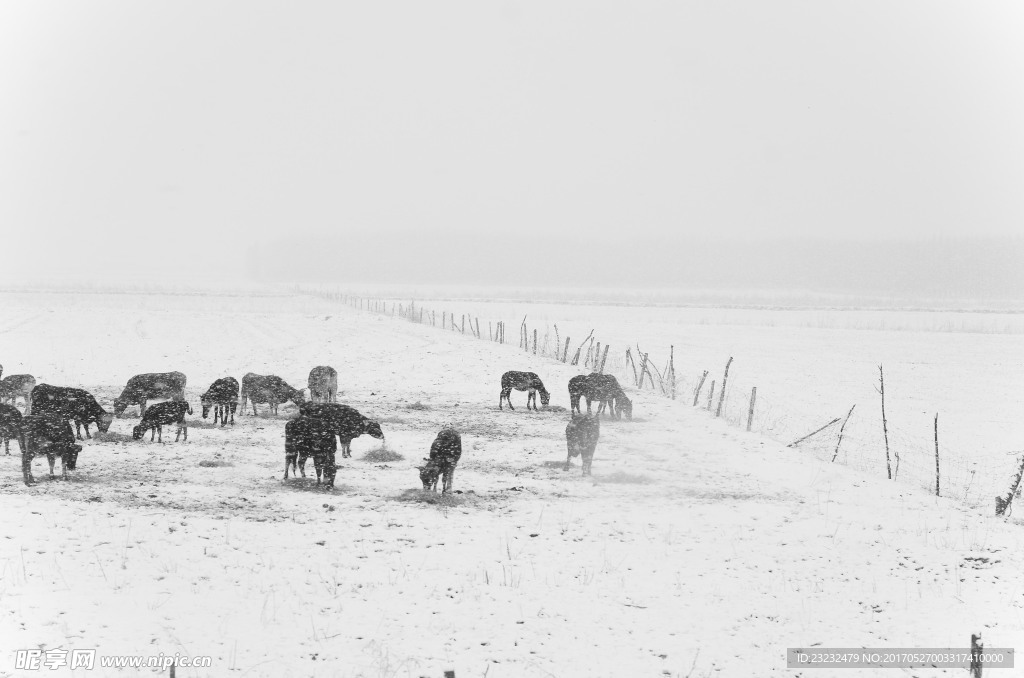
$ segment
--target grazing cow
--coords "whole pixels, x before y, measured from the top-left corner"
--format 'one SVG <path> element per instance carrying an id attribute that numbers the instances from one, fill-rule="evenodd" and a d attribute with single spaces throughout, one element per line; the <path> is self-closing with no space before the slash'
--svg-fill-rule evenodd
<path id="1" fill-rule="evenodd" d="M 156 404 L 146 409 L 145 413 L 142 417 L 140 423 L 133 428 L 133 440 L 140 440 L 148 429 L 151 433 L 151 442 L 155 436 L 158 442 L 162 443 L 162 425 L 177 424 L 177 431 L 175 442 L 177 442 L 184 431 L 184 441 L 187 442 L 188 429 L 185 415 L 194 413 L 187 401 L 173 400 Z"/>
<path id="2" fill-rule="evenodd" d="M 308 386 L 310 393 L 310 398 L 311 402 L 323 402 L 336 403 L 338 388 L 337 371 L 333 368 L 329 366 L 318 366 L 311 369 L 308 379 Z"/>
<path id="3" fill-rule="evenodd" d="M 239 394 L 239 382 L 232 377 L 224 377 L 213 382 L 207 391 L 201 396 L 202 418 L 206 419 L 212 406 L 214 410 L 214 424 L 216 424 L 219 416 L 222 428 L 226 424 L 230 413 L 230 423 L 234 425 L 234 415 L 237 410 Z"/>
<path id="4" fill-rule="evenodd" d="M 572 413 L 581 413 L 580 402 L 581 396 L 586 398 L 589 414 L 591 410 L 591 403 L 595 400 L 599 402 L 597 413 L 599 416 L 607 408 L 610 416 L 620 417 L 624 412 L 629 420 L 632 415 L 632 402 L 626 395 L 614 376 L 600 373 L 592 373 L 588 375 L 577 375 L 570 379 L 568 386 Z"/>
<path id="5" fill-rule="evenodd" d="M 527 410 L 533 402 L 533 409 L 537 410 L 536 395 L 540 393 L 542 406 L 548 406 L 551 397 L 537 374 L 530 372 L 508 371 L 502 375 L 501 382 L 501 391 L 499 397 L 499 409 L 502 409 L 502 402 L 507 400 L 510 410 L 514 410 L 510 400 L 510 394 L 513 389 L 520 391 L 528 391 Z"/>
<path id="6" fill-rule="evenodd" d="M 121 416 L 128 406 L 138 404 L 140 409 L 140 417 L 145 415 L 147 400 L 158 399 L 184 400 L 184 390 L 186 383 L 186 375 L 180 372 L 171 372 L 167 373 L 150 373 L 136 375 L 129 379 L 120 396 L 114 400 L 114 416 Z"/>
<path id="7" fill-rule="evenodd" d="M 462 453 L 461 435 L 453 427 L 445 427 L 437 435 L 431 446 L 429 458 L 425 459 L 426 465 L 419 467 L 421 481 L 425 490 L 432 490 L 436 492 L 438 478 L 442 477 L 442 494 L 447 493 L 452 489 L 454 472 Z"/>
<path id="8" fill-rule="evenodd" d="M 339 439 L 342 447 L 343 458 L 351 458 L 351 441 L 360 435 L 367 434 L 375 438 L 384 439 L 384 434 L 378 422 L 372 420 L 362 415 L 355 409 L 345 405 L 333 403 L 306 403 L 300 406 L 300 411 L 303 416 L 326 420 Z"/>
<path id="9" fill-rule="evenodd" d="M 304 467 L 307 459 L 313 456 L 317 485 L 321 483 L 321 474 L 327 487 L 333 487 L 337 469 L 336 462 L 337 441 L 336 433 L 329 420 L 305 416 L 288 421 L 285 428 L 285 472 L 284 479 L 287 480 L 290 466 L 294 477 L 296 467 L 303 478 L 305 477 Z"/>
<path id="10" fill-rule="evenodd" d="M 18 397 L 22 397 L 25 402 L 25 414 L 31 414 L 31 394 L 32 390 L 36 385 L 36 380 L 32 375 L 26 374 L 8 375 L 0 381 L 0 404 L 8 404 L 16 407 L 16 401 Z"/>
<path id="11" fill-rule="evenodd" d="M 291 387 L 279 377 L 274 375 L 259 375 L 252 373 L 247 373 L 243 378 L 241 388 L 241 405 L 242 413 L 245 413 L 247 400 L 252 400 L 253 416 L 257 414 L 256 403 L 264 403 L 269 404 L 271 413 L 277 415 L 279 404 L 289 401 L 300 406 L 306 401 L 302 391 Z"/>
<path id="12" fill-rule="evenodd" d="M 0 442 L 3 442 L 6 454 L 10 455 L 9 445 L 11 438 L 20 441 L 21 424 L 23 418 L 21 412 L 12 406 L 0 404 Z"/>
<path id="13" fill-rule="evenodd" d="M 19 441 L 22 452 L 22 462 L 23 478 L 26 485 L 31 485 L 34 480 L 31 471 L 31 462 L 34 456 L 45 453 L 49 463 L 50 477 L 54 478 L 54 465 L 56 456 L 60 456 L 62 463 L 62 478 L 67 479 L 69 470 L 75 470 L 78 456 L 83 447 L 76 443 L 69 422 L 63 416 L 49 413 L 37 414 L 23 416 Z"/>
<path id="14" fill-rule="evenodd" d="M 85 427 L 86 436 L 90 438 L 89 427 L 90 423 L 95 423 L 99 431 L 103 433 L 107 432 L 113 419 L 113 414 L 106 412 L 87 391 L 77 388 L 52 386 L 48 384 L 40 384 L 31 391 L 31 409 L 34 414 L 55 414 L 65 419 L 75 422 L 77 439 L 81 440 L 81 426 Z"/>
<path id="15" fill-rule="evenodd" d="M 569 470 L 570 462 L 573 457 L 582 455 L 582 475 L 591 475 L 591 468 L 593 457 L 600 434 L 600 421 L 598 416 L 588 414 L 586 415 L 573 415 L 566 428 L 566 434 L 568 454 L 564 470 Z"/>

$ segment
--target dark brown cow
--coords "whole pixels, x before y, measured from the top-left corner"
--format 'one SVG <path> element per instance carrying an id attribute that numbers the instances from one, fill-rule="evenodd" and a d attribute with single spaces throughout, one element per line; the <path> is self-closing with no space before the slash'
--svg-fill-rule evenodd
<path id="1" fill-rule="evenodd" d="M 567 449 L 568 454 L 564 469 L 568 471 L 572 457 L 582 456 L 582 475 L 591 475 L 591 465 L 600 433 L 600 419 L 595 415 L 588 414 L 584 415 L 573 415 L 566 428 Z"/>
<path id="2" fill-rule="evenodd" d="M 337 443 L 335 431 L 328 420 L 304 416 L 289 421 L 285 428 L 285 472 L 284 479 L 287 480 L 290 467 L 294 476 L 296 469 L 305 478 L 304 468 L 307 458 L 313 457 L 318 484 L 320 484 L 322 474 L 327 487 L 333 487 L 336 474 L 336 459 Z"/>
<path id="3" fill-rule="evenodd" d="M 226 425 L 230 414 L 230 423 L 234 425 L 234 415 L 238 408 L 239 390 L 239 382 L 232 377 L 224 377 L 213 382 L 207 391 L 201 397 L 202 415 L 203 419 L 207 419 L 211 406 L 214 410 L 214 425 L 220 417 L 221 426 Z"/>
<path id="4" fill-rule="evenodd" d="M 0 405 L 0 440 L 3 444 L 7 455 L 11 454 L 10 453 L 9 445 L 12 438 L 18 440 L 20 446 L 20 439 L 21 427 L 23 416 L 15 407 L 8 405 Z"/>
<path id="5" fill-rule="evenodd" d="M 461 436 L 458 431 L 450 427 L 445 427 L 437 435 L 431 446 L 430 457 L 424 460 L 428 463 L 418 468 L 420 472 L 420 477 L 424 490 L 431 490 L 436 492 L 436 488 L 439 476 L 442 480 L 442 494 L 447 493 L 452 489 L 454 472 L 462 453 Z"/>
<path id="6" fill-rule="evenodd" d="M 385 438 L 379 423 L 362 415 L 355 409 L 345 405 L 333 403 L 305 403 L 299 407 L 302 416 L 324 420 L 328 422 L 331 428 L 339 438 L 342 448 L 343 458 L 351 457 L 351 441 L 364 434 L 380 439 Z"/>
<path id="7" fill-rule="evenodd" d="M 173 400 L 154 405 L 146 409 L 145 413 L 142 417 L 140 423 L 133 428 L 133 440 L 140 440 L 148 429 L 151 433 L 151 441 L 156 437 L 162 444 L 162 425 L 177 424 L 176 443 L 184 432 L 184 441 L 187 442 L 188 429 L 185 415 L 194 413 L 187 401 Z"/>
<path id="8" fill-rule="evenodd" d="M 68 479 L 68 470 L 75 470 L 78 456 L 83 447 L 75 442 L 69 422 L 59 414 L 36 414 L 24 416 L 21 424 L 20 445 L 22 452 L 22 468 L 25 485 L 31 485 L 34 481 L 31 471 L 31 460 L 35 455 L 45 454 L 49 462 L 50 478 L 54 477 L 55 457 L 60 456 L 62 463 L 62 478 Z"/>
<path id="9" fill-rule="evenodd" d="M 538 409 L 536 403 L 537 393 L 540 393 L 542 406 L 548 406 L 551 396 L 536 373 L 529 372 L 509 371 L 502 375 L 501 382 L 501 391 L 499 397 L 499 409 L 502 409 L 502 403 L 507 401 L 510 410 L 514 410 L 510 400 L 511 390 L 528 391 L 527 409 L 531 409 L 531 401 L 534 409 Z"/>
<path id="10" fill-rule="evenodd" d="M 77 439 L 81 439 L 81 426 L 85 427 L 86 436 L 91 438 L 88 425 L 95 423 L 99 431 L 106 433 L 115 415 L 105 411 L 87 391 L 77 388 L 52 386 L 48 384 L 40 384 L 34 388 L 31 394 L 31 407 L 33 414 L 55 414 L 67 420 L 75 422 Z"/>

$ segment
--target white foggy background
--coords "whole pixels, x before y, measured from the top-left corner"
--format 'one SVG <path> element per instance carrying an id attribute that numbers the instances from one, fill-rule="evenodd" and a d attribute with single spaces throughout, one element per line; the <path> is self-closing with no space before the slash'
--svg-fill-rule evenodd
<path id="1" fill-rule="evenodd" d="M 1017 3 L 587 2 L 302 3 L 260 2 L 11 2 L 0 5 L 0 214 L 4 234 L 3 283 L 61 279 L 171 282 L 299 280 L 494 285 L 778 288 L 872 294 L 1020 299 L 1024 291 L 1024 126 L 1024 7 Z"/>

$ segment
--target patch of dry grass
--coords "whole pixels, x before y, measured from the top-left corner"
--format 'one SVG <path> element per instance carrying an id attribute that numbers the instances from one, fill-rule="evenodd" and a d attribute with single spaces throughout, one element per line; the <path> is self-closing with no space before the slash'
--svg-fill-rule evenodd
<path id="1" fill-rule="evenodd" d="M 400 461 L 406 459 L 403 455 L 382 445 L 379 449 L 370 451 L 364 454 L 360 459 L 363 461 L 374 463 L 380 463 Z"/>

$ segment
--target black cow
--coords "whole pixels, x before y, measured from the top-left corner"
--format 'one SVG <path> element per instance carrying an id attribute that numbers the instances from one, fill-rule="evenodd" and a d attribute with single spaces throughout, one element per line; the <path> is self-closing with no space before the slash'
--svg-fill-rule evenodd
<path id="1" fill-rule="evenodd" d="M 570 379 L 568 388 L 572 413 L 581 413 L 580 402 L 581 396 L 587 399 L 588 415 L 591 411 L 591 403 L 596 400 L 600 403 L 597 412 L 598 416 L 607 408 L 610 416 L 620 417 L 624 412 L 629 420 L 632 415 L 632 402 L 626 395 L 615 377 L 611 375 L 599 373 L 592 373 L 588 375 L 577 375 Z"/>
<path id="2" fill-rule="evenodd" d="M 461 435 L 454 428 L 445 427 L 438 434 L 432 444 L 429 458 L 423 460 L 428 463 L 418 468 L 420 472 L 420 477 L 424 490 L 431 490 L 436 492 L 438 478 L 442 477 L 442 494 L 447 493 L 452 489 L 454 472 L 462 453 Z"/>
<path id="3" fill-rule="evenodd" d="M 303 478 L 305 477 L 304 467 L 307 459 L 313 457 L 318 484 L 321 483 L 321 474 L 327 487 L 333 487 L 337 469 L 336 462 L 337 441 L 336 433 L 329 420 L 304 416 L 289 421 L 285 427 L 285 472 L 284 479 L 287 480 L 290 466 L 294 475 L 296 468 Z"/>
<path id="4" fill-rule="evenodd" d="M 530 372 L 508 371 L 502 375 L 501 382 L 501 391 L 499 397 L 499 409 L 502 409 L 503 400 L 508 402 L 510 410 L 514 410 L 510 400 L 510 394 L 513 389 L 520 391 L 528 391 L 527 410 L 533 402 L 533 409 L 538 409 L 536 403 L 536 394 L 540 393 L 542 406 L 548 406 L 551 397 L 537 374 Z"/>
<path id="5" fill-rule="evenodd" d="M 0 404 L 0 442 L 3 442 L 6 454 L 10 455 L 9 444 L 11 439 L 17 439 L 20 447 L 20 437 L 22 418 L 22 413 L 12 406 Z"/>
<path id="6" fill-rule="evenodd" d="M 81 440 L 81 426 L 85 427 L 86 436 L 90 438 L 89 425 L 94 422 L 101 433 L 107 432 L 113 419 L 113 414 L 106 412 L 87 391 L 77 388 L 52 386 L 48 384 L 40 384 L 33 389 L 31 395 L 31 409 L 34 414 L 55 414 L 67 420 L 75 422 L 77 439 Z"/>
<path id="7" fill-rule="evenodd" d="M 18 397 L 22 397 L 25 402 L 25 414 L 31 414 L 31 393 L 36 384 L 36 380 L 32 375 L 26 374 L 18 374 L 5 377 L 0 382 L 0 404 L 8 404 L 16 407 L 16 401 Z"/>
<path id="8" fill-rule="evenodd" d="M 339 438 L 342 448 L 343 458 L 351 457 L 351 441 L 360 435 L 367 434 L 375 438 L 384 439 L 384 434 L 378 422 L 372 420 L 362 415 L 355 409 L 345 405 L 333 403 L 305 403 L 299 407 L 301 414 L 307 417 L 321 419 L 328 421 L 332 429 Z"/>
<path id="9" fill-rule="evenodd" d="M 63 416 L 49 413 L 37 414 L 23 416 L 19 441 L 22 452 L 22 466 L 24 482 L 29 486 L 34 480 L 31 471 L 31 461 L 35 455 L 45 454 L 49 463 L 50 477 L 54 477 L 55 457 L 60 456 L 62 463 L 62 478 L 68 479 L 68 470 L 75 470 L 78 456 L 83 447 L 76 443 L 69 422 Z"/>
<path id="10" fill-rule="evenodd" d="M 310 393 L 310 402 L 322 402 L 337 403 L 337 398 L 338 386 L 337 371 L 333 368 L 329 366 L 317 366 L 311 370 L 307 382 Z"/>
<path id="11" fill-rule="evenodd" d="M 221 427 L 226 424 L 230 413 L 230 423 L 234 425 L 234 415 L 237 410 L 239 395 L 239 382 L 232 377 L 224 377 L 213 382 L 207 391 L 201 396 L 202 414 L 203 419 L 207 419 L 211 406 L 214 410 L 214 425 L 220 416 Z"/>
<path id="12" fill-rule="evenodd" d="M 582 455 L 582 475 L 590 475 L 593 457 L 600 434 L 600 419 L 595 415 L 587 414 L 585 415 L 573 415 L 566 428 L 566 434 L 568 454 L 564 470 L 568 470 L 570 466 L 570 461 L 573 457 Z"/>
<path id="13" fill-rule="evenodd" d="M 162 425 L 177 424 L 177 431 L 175 442 L 177 442 L 184 431 L 184 441 L 187 442 L 188 429 L 185 415 L 194 413 L 187 401 L 173 400 L 154 405 L 146 409 L 145 413 L 142 417 L 140 423 L 133 428 L 133 440 L 140 440 L 148 429 L 151 433 L 151 442 L 155 436 L 162 444 Z"/>
<path id="14" fill-rule="evenodd" d="M 114 400 L 113 408 L 115 416 L 121 416 L 128 406 L 138 404 L 140 409 L 140 417 L 145 415 L 147 400 L 158 399 L 184 400 L 184 390 L 186 383 L 186 375 L 180 372 L 170 372 L 168 373 L 150 373 L 136 375 L 129 379 L 120 396 Z"/>
<path id="15" fill-rule="evenodd" d="M 253 416 L 257 414 L 256 403 L 269 403 L 271 414 L 277 414 L 279 404 L 289 401 L 301 406 L 305 401 L 302 391 L 291 387 L 279 377 L 274 375 L 260 375 L 248 372 L 243 378 L 241 388 L 241 405 L 242 413 L 245 413 L 247 400 L 251 400 L 253 407 Z"/>

